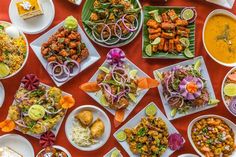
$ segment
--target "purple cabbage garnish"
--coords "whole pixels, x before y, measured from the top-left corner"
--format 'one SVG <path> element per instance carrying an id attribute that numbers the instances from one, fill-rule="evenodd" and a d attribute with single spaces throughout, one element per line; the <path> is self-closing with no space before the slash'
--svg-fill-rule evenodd
<path id="1" fill-rule="evenodd" d="M 184 143 L 184 139 L 183 138 L 180 134 L 176 133 L 171 134 L 168 138 L 168 145 L 171 150 L 178 150 L 182 147 Z"/>

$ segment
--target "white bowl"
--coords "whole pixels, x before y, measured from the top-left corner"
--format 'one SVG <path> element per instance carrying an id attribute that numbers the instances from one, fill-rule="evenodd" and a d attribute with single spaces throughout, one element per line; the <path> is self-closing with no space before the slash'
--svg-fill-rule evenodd
<path id="1" fill-rule="evenodd" d="M 216 15 L 222 14 L 230 17 L 236 20 L 236 15 L 235 15 L 232 13 L 226 10 L 222 9 L 215 9 L 217 10 L 213 10 L 207 17 L 204 23 L 204 25 L 202 35 L 203 44 L 205 48 L 205 49 L 210 57 L 215 61 L 220 64 L 224 66 L 231 67 L 232 67 L 236 66 L 236 62 L 234 63 L 224 63 L 220 61 L 214 57 L 212 55 L 208 50 L 205 43 L 205 39 L 204 37 L 206 26 L 208 22 L 208 20 L 212 17 Z"/>
<path id="2" fill-rule="evenodd" d="M 9 78 L 14 76 L 20 72 L 22 70 L 26 63 L 28 59 L 29 53 L 29 48 L 28 41 L 26 37 L 22 31 L 15 25 L 5 21 L 0 21 L 0 23 L 5 23 L 11 25 L 13 25 L 18 28 L 18 29 L 20 33 L 23 37 L 26 43 L 27 50 L 26 51 L 26 55 L 24 61 L 19 69 L 10 75 L 7 76 L 3 78 L 0 78 L 0 80 L 8 79 Z"/>
<path id="3" fill-rule="evenodd" d="M 191 121 L 188 127 L 188 138 L 192 146 L 195 150 L 200 156 L 204 157 L 204 155 L 198 150 L 193 141 L 191 135 L 191 131 L 194 124 L 198 121 L 202 119 L 211 117 L 216 118 L 218 118 L 222 120 L 231 128 L 232 128 L 232 129 L 234 133 L 234 144 L 236 144 L 236 126 L 233 122 L 226 118 L 218 115 L 204 115 L 200 116 L 196 118 Z M 236 155 L 236 151 L 235 149 L 231 156 L 228 157 L 235 157 Z"/>
<path id="4" fill-rule="evenodd" d="M 233 68 L 228 72 L 224 78 L 223 83 L 222 81 L 221 93 L 222 99 L 225 106 L 232 115 L 236 116 L 229 108 L 224 97 L 224 88 L 225 82 L 228 76 L 231 72 L 236 71 L 236 67 Z"/>
<path id="5" fill-rule="evenodd" d="M 110 136 L 111 130 L 111 124 L 109 119 L 105 112 L 99 108 L 95 106 L 91 105 L 85 105 L 81 106 L 72 111 L 68 117 L 65 126 L 65 130 L 67 138 L 72 145 L 76 148 L 83 151 L 93 151 L 98 149 L 101 147 L 106 143 Z M 92 112 L 93 114 L 93 121 L 94 121 L 98 118 L 99 118 L 103 121 L 105 128 L 105 130 L 102 137 L 98 139 L 99 141 L 99 142 L 93 145 L 86 147 L 81 147 L 76 144 L 72 141 L 71 133 L 73 125 L 74 120 L 74 116 L 81 111 L 83 111 L 84 110 L 88 110 Z"/>
<path id="6" fill-rule="evenodd" d="M 5 92 L 3 84 L 0 82 L 0 107 L 2 107 L 5 97 Z"/>
<path id="7" fill-rule="evenodd" d="M 177 156 L 179 157 L 200 157 L 198 155 L 192 154 L 183 154 L 181 155 Z"/>
<path id="8" fill-rule="evenodd" d="M 68 157 L 72 157 L 68 150 L 63 147 L 58 145 L 55 145 L 52 147 L 60 150 L 66 153 Z M 45 150 L 46 149 L 42 149 L 37 155 L 36 157 L 38 157 L 39 154 Z"/>
<path id="9" fill-rule="evenodd" d="M 34 154 L 34 150 L 30 142 L 24 137 L 20 135 L 14 134 L 6 134 L 2 136 L 0 136 L 0 147 L 8 147 L 12 149 L 24 157 L 32 157 L 36 156 Z"/>

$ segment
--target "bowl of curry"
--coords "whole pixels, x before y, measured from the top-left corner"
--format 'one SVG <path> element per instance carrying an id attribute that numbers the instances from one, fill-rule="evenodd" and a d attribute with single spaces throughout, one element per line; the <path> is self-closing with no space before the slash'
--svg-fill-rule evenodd
<path id="1" fill-rule="evenodd" d="M 192 120 L 188 127 L 188 137 L 191 144 L 195 150 L 200 156 L 211 157 L 235 157 L 236 155 L 236 125 L 231 121 L 223 117 L 216 115 L 203 115 Z"/>
<path id="2" fill-rule="evenodd" d="M 222 65 L 230 67 L 236 66 L 236 15 L 226 10 L 222 9 L 217 9 L 213 11 L 207 16 L 207 17 L 204 24 L 202 37 L 203 39 L 203 43 L 206 50 L 209 55 L 213 60 Z"/>

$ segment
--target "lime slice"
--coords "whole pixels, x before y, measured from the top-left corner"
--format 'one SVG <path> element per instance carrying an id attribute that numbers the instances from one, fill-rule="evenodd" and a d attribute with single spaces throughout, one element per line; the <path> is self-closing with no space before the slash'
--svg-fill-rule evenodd
<path id="1" fill-rule="evenodd" d="M 110 73 L 110 70 L 106 67 L 103 66 L 99 67 L 99 69 L 100 70 L 106 73 Z"/>
<path id="2" fill-rule="evenodd" d="M 147 45 L 145 49 L 145 53 L 149 56 L 152 56 L 152 45 L 150 44 L 148 45 Z"/>
<path id="3" fill-rule="evenodd" d="M 121 142 L 125 141 L 126 139 L 126 133 L 123 131 L 121 131 L 117 133 L 116 136 L 117 140 Z"/>
<path id="4" fill-rule="evenodd" d="M 154 116 L 156 114 L 157 110 L 156 106 L 153 104 L 151 104 L 147 106 L 145 110 L 146 115 L 150 116 Z"/>
<path id="5" fill-rule="evenodd" d="M 104 95 L 101 95 L 100 99 L 100 103 L 104 106 L 109 106 L 109 105 Z"/>
<path id="6" fill-rule="evenodd" d="M 194 16 L 194 11 L 191 9 L 185 9 L 183 13 L 182 14 L 182 18 L 186 20 L 189 20 L 193 18 Z"/>
<path id="7" fill-rule="evenodd" d="M 199 71 L 199 69 L 201 65 L 201 61 L 199 60 L 197 60 L 194 65 L 194 70 Z"/>
<path id="8" fill-rule="evenodd" d="M 160 43 L 161 42 L 161 38 L 159 37 L 158 37 L 150 44 L 152 45 L 156 45 Z"/>
<path id="9" fill-rule="evenodd" d="M 112 152 L 111 157 L 120 157 L 120 151 L 116 149 Z"/>
<path id="10" fill-rule="evenodd" d="M 232 83 L 228 83 L 230 84 L 225 85 L 224 90 L 224 94 L 231 97 L 236 96 L 236 84 Z"/>
<path id="11" fill-rule="evenodd" d="M 129 75 L 131 78 L 135 78 L 136 74 L 137 76 L 138 70 L 134 69 L 130 71 L 129 74 Z"/>
<path id="12" fill-rule="evenodd" d="M 173 108 L 175 109 L 172 109 L 170 115 L 171 113 L 171 117 L 175 117 L 177 113 L 177 108 Z"/>
<path id="13" fill-rule="evenodd" d="M 136 102 L 136 100 L 137 100 L 135 95 L 133 93 L 129 93 L 128 95 L 130 99 L 134 102 Z"/>
<path id="14" fill-rule="evenodd" d="M 180 38 L 179 40 L 181 44 L 187 48 L 189 47 L 190 43 L 189 39 L 187 38 Z"/>
<path id="15" fill-rule="evenodd" d="M 190 48 L 186 48 L 184 51 L 184 55 L 188 58 L 193 58 L 194 56 L 194 54 L 188 49 Z"/>
<path id="16" fill-rule="evenodd" d="M 208 103 L 210 105 L 214 105 L 219 103 L 220 101 L 217 99 L 210 99 Z"/>
<path id="17" fill-rule="evenodd" d="M 158 71 L 155 72 L 155 73 L 157 77 L 161 80 L 163 80 L 163 78 L 162 73 L 161 73 Z"/>
<path id="18" fill-rule="evenodd" d="M 3 78 L 9 75 L 10 74 L 10 70 L 8 66 L 4 63 L 0 63 L 0 78 Z"/>

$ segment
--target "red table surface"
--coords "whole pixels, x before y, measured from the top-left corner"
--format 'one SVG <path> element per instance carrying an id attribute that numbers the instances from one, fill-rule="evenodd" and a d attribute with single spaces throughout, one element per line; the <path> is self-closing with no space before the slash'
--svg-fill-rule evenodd
<path id="1" fill-rule="evenodd" d="M 215 114 L 223 116 L 236 123 L 236 118 L 228 112 L 223 103 L 221 97 L 221 86 L 223 78 L 230 69 L 231 68 L 224 67 L 213 61 L 205 51 L 202 41 L 202 30 L 205 18 L 213 10 L 222 7 L 203 1 L 205 0 L 170 0 L 166 3 L 158 2 L 159 0 L 154 4 L 147 0 L 143 0 L 141 5 L 154 5 L 177 6 L 195 6 L 198 13 L 196 32 L 196 56 L 203 56 L 205 60 L 215 92 L 217 98 L 221 100 L 221 101 L 217 107 L 175 120 L 171 122 L 185 138 L 186 142 L 181 150 L 175 152 L 171 157 L 176 157 L 181 154 L 186 153 L 196 153 L 190 143 L 187 136 L 187 128 L 190 121 L 199 116 L 206 114 Z M 73 157 L 88 157 L 92 156 L 97 157 L 101 157 L 114 147 L 117 147 L 122 153 L 124 157 L 129 156 L 113 137 L 113 133 L 118 129 L 113 126 L 113 116 L 103 108 L 84 92 L 79 89 L 79 85 L 89 80 L 104 61 L 107 53 L 109 49 L 97 45 L 93 43 L 98 52 L 100 53 L 101 59 L 86 70 L 61 87 L 62 90 L 72 94 L 76 100 L 76 105 L 68 111 L 66 117 L 74 109 L 82 105 L 91 104 L 102 108 L 107 114 L 111 120 L 112 124 L 112 131 L 109 139 L 105 145 L 96 151 L 88 152 L 79 151 L 68 142 L 65 133 L 65 119 L 63 122 L 56 140 L 56 145 L 60 145 L 66 148 L 71 153 Z M 0 117 L 0 121 L 4 120 L 7 115 L 9 107 L 12 103 L 14 95 L 19 86 L 20 81 L 23 76 L 29 73 L 33 73 L 38 75 L 41 81 L 49 85 L 53 86 L 55 85 L 31 49 L 30 50 L 30 54 L 27 63 L 21 72 L 14 77 L 2 81 L 5 88 L 6 96 L 3 106 L 0 110 L 1 115 Z M 142 43 L 142 33 L 140 32 L 136 39 L 128 45 L 121 48 L 126 52 L 128 58 L 136 64 L 140 68 L 150 76 L 153 77 L 153 70 L 154 70 L 182 61 L 180 60 L 143 59 L 141 47 Z M 53 27 L 70 15 L 72 15 L 78 19 L 80 24 L 82 25 L 81 14 L 83 3 L 79 6 L 71 4 L 65 0 L 55 0 L 54 2 L 56 11 L 56 15 L 51 27 Z M 129 120 L 151 101 L 155 102 L 164 114 L 163 106 L 157 89 L 150 89 L 131 114 L 123 124 Z M 8 10 L 10 0 L 0 0 L 1 7 L 0 12 L 0 20 L 9 21 Z M 36 154 L 42 149 L 39 145 L 39 141 L 38 140 L 27 135 L 24 135 L 17 131 L 12 133 L 20 134 L 27 138 L 33 145 L 35 153 Z M 30 43 L 48 30 L 36 35 L 26 35 L 29 43 Z M 231 12 L 236 13 L 236 5 L 231 10 Z M 5 134 L 1 132 L 0 135 Z"/>

